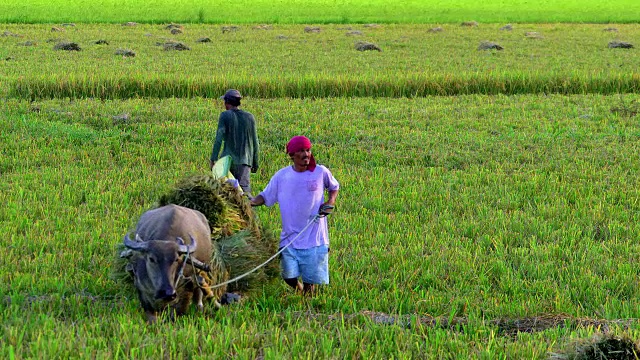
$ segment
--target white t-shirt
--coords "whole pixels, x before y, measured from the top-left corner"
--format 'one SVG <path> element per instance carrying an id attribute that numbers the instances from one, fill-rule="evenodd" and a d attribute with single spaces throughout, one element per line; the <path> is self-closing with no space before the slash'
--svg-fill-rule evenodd
<path id="1" fill-rule="evenodd" d="M 324 197 L 326 191 L 339 190 L 339 184 L 330 171 L 324 165 L 317 165 L 313 172 L 309 171 L 297 172 L 290 166 L 281 169 L 272 177 L 264 191 L 260 193 L 265 201 L 265 205 L 269 207 L 279 202 L 282 224 L 280 247 L 285 246 L 299 234 L 309 222 L 318 214 L 320 206 L 325 202 Z M 291 247 L 298 249 L 306 249 L 324 244 L 329 245 L 327 222 L 326 217 L 322 217 L 307 228 L 294 242 Z"/>

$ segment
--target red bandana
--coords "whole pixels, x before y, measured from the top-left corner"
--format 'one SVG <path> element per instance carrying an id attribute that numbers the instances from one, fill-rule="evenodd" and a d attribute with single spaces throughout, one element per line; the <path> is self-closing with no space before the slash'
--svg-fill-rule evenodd
<path id="1" fill-rule="evenodd" d="M 311 149 L 311 142 L 307 137 L 303 136 L 294 136 L 287 144 L 286 148 L 287 154 L 291 154 L 304 149 Z M 313 154 L 311 154 L 309 164 L 307 168 L 309 171 L 313 172 L 316 166 L 316 162 Z"/>

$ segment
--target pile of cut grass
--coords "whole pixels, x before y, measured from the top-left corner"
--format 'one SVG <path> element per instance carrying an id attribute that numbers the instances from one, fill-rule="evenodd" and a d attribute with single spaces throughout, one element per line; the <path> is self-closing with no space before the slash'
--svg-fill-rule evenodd
<path id="1" fill-rule="evenodd" d="M 202 212 L 207 218 L 212 231 L 212 238 L 216 245 L 217 251 L 230 278 L 234 278 L 251 270 L 261 264 L 277 251 L 277 241 L 272 231 L 263 228 L 259 222 L 247 198 L 235 187 L 222 179 L 216 178 L 210 175 L 195 175 L 181 179 L 175 187 L 160 197 L 159 206 L 174 204 L 187 207 Z M 264 267 L 257 270 L 242 279 L 229 285 L 229 291 L 245 291 L 253 288 L 276 275 L 277 263 L 272 261 Z"/>

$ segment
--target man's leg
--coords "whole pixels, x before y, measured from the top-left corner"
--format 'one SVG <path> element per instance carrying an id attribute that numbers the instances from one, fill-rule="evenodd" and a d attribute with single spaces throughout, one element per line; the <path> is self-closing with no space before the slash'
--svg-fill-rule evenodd
<path id="1" fill-rule="evenodd" d="M 300 275 L 297 257 L 296 256 L 296 250 L 289 247 L 289 248 L 284 249 L 280 256 L 282 276 L 286 284 L 298 291 L 303 291 L 303 286 L 298 280 L 299 275 Z"/>
<path id="2" fill-rule="evenodd" d="M 297 278 L 287 278 L 289 279 L 284 279 L 285 283 L 286 283 L 291 287 L 296 290 L 302 292 L 304 292 L 303 284 L 300 283 Z M 307 285 L 306 283 L 305 286 Z"/>
<path id="3" fill-rule="evenodd" d="M 304 282 L 301 289 L 300 289 L 304 295 L 313 295 L 315 291 L 315 287 L 314 284 Z"/>
<path id="4" fill-rule="evenodd" d="M 303 283 L 302 293 L 305 295 L 313 295 L 316 289 L 315 284 L 329 284 L 328 267 L 328 258 L 329 248 L 325 244 L 317 247 L 305 250 L 305 255 L 299 259 L 300 263 L 300 271 Z"/>
<path id="5" fill-rule="evenodd" d="M 243 191 L 246 195 L 250 197 L 251 193 L 250 180 L 250 173 L 251 167 L 247 165 L 231 165 L 230 171 L 234 177 L 235 177 Z"/>

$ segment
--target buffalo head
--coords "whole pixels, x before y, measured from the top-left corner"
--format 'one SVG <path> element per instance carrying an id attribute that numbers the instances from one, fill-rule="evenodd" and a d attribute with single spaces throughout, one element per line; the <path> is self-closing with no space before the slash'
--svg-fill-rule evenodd
<path id="1" fill-rule="evenodd" d="M 136 240 L 132 241 L 127 234 L 124 239 L 124 244 L 127 249 L 126 254 L 130 259 L 130 269 L 133 273 L 135 285 L 143 308 L 148 315 L 153 314 L 153 318 L 149 317 L 150 322 L 155 321 L 155 314 L 171 304 L 176 302 L 178 297 L 177 289 L 180 272 L 186 259 L 185 255 L 189 255 L 197 250 L 197 243 L 195 238 L 190 235 L 191 245 L 186 245 L 182 238 L 176 237 L 176 241 L 158 240 L 143 241 L 136 234 Z"/>

